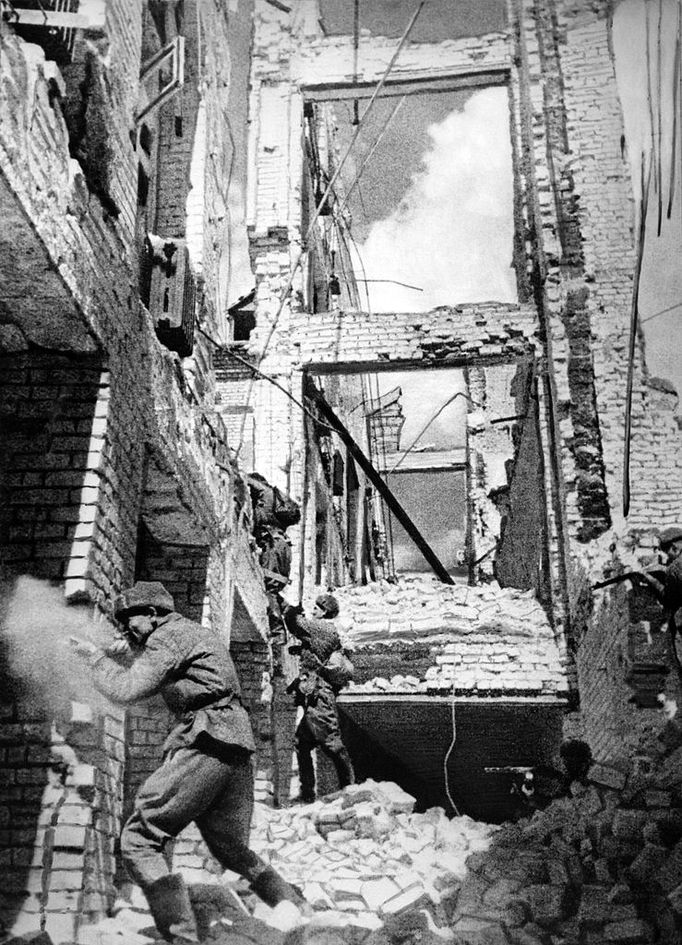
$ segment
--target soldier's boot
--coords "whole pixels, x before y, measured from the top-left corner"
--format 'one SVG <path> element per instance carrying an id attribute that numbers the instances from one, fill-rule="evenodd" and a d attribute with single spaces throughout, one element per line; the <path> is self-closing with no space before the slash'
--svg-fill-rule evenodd
<path id="1" fill-rule="evenodd" d="M 291 902 L 304 913 L 310 910 L 309 904 L 302 894 L 299 888 L 286 882 L 272 867 L 268 866 L 263 869 L 250 883 L 252 891 L 258 895 L 268 906 L 274 907 L 285 900 Z"/>
<path id="2" fill-rule="evenodd" d="M 303 748 L 297 745 L 296 748 L 297 762 L 300 785 L 300 795 L 299 800 L 305 803 L 311 802 L 315 800 L 315 773 L 311 751 L 308 747 Z"/>
<path id="3" fill-rule="evenodd" d="M 347 748 L 343 747 L 332 754 L 332 759 L 335 766 L 340 787 L 341 788 L 355 783 L 355 776 L 353 766 Z"/>
<path id="4" fill-rule="evenodd" d="M 183 879 L 179 874 L 170 874 L 159 879 L 143 890 L 157 928 L 167 941 L 176 945 L 184 945 L 200 942 L 197 927 L 188 892 Z"/>

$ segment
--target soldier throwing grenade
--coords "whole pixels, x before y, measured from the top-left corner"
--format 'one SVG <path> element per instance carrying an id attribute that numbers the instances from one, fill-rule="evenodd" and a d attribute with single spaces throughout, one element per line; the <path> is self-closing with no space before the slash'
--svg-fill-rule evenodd
<path id="1" fill-rule="evenodd" d="M 188 893 L 181 876 L 170 873 L 163 853 L 165 845 L 194 820 L 209 849 L 224 869 L 234 870 L 249 880 L 252 890 L 271 907 L 286 899 L 305 909 L 305 899 L 248 847 L 253 804 L 253 771 L 251 757 L 255 747 L 249 718 L 241 702 L 240 688 L 234 664 L 222 640 L 175 612 L 173 598 L 160 582 L 138 582 L 119 599 L 115 612 L 135 655 L 130 666 L 120 662 L 121 651 L 129 648 L 120 640 L 105 652 L 86 641 L 71 639 L 76 651 L 90 660 L 96 687 L 114 703 L 132 704 L 159 692 L 178 722 L 165 742 L 163 764 L 142 784 L 135 801 L 135 809 L 121 833 L 121 854 L 128 871 L 144 892 L 157 928 L 170 943 L 199 942 Z"/>

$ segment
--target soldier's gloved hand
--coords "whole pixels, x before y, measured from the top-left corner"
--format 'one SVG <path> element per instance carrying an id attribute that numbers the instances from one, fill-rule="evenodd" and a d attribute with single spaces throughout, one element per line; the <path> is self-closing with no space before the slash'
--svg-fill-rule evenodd
<path id="1" fill-rule="evenodd" d="M 131 646 L 129 641 L 125 635 L 121 633 L 116 633 L 112 641 L 104 647 L 104 652 L 109 656 L 122 656 L 131 652 Z"/>

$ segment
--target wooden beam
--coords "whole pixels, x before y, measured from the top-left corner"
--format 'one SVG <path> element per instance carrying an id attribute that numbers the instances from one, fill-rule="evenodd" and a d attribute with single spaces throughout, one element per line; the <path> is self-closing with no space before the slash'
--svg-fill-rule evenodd
<path id="1" fill-rule="evenodd" d="M 318 409 L 323 417 L 338 434 L 356 462 L 379 493 L 391 511 L 415 544 L 440 581 L 447 584 L 454 584 L 453 579 L 410 517 L 351 434 L 333 410 L 322 393 L 318 390 L 310 377 L 306 377 L 305 386 L 305 395 Z"/>
<path id="2" fill-rule="evenodd" d="M 94 14 L 55 11 L 51 10 L 29 9 L 12 7 L 4 17 L 10 24 L 28 26 L 44 27 L 48 29 L 103 29 L 105 24 L 104 7 L 100 15 Z"/>
<path id="3" fill-rule="evenodd" d="M 387 80 L 379 96 L 383 98 L 408 94 L 421 94 L 454 91 L 479 87 L 502 86 L 509 82 L 509 71 L 507 67 L 495 68 L 488 67 L 479 71 L 471 70 L 463 73 L 443 76 L 418 76 Z M 369 98 L 376 87 L 375 82 L 349 80 L 345 82 L 332 82 L 306 86 L 302 89 L 304 101 L 332 101 Z"/>

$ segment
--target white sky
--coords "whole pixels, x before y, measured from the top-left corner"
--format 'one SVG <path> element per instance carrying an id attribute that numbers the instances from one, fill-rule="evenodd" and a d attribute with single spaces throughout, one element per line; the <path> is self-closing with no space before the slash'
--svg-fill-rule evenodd
<path id="1" fill-rule="evenodd" d="M 427 311 L 438 305 L 478 301 L 515 301 L 517 297 L 512 261 L 513 219 L 513 181 L 507 89 L 495 87 L 475 92 L 461 110 L 455 109 L 441 122 L 428 127 L 429 147 L 401 202 L 390 214 L 372 224 L 367 239 L 359 248 L 367 279 L 392 279 L 418 286 L 424 291 L 418 292 L 395 285 L 370 283 L 368 287 L 372 311 Z M 357 275 L 363 274 L 360 265 L 355 265 Z"/>

